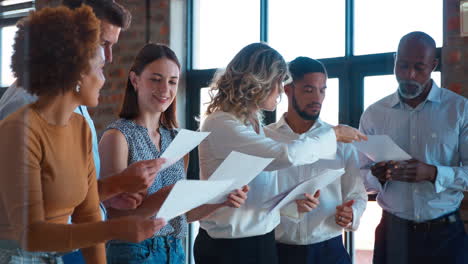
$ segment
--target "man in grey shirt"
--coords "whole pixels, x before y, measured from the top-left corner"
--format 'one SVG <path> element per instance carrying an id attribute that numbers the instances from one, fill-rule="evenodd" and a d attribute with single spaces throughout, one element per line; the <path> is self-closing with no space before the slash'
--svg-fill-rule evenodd
<path id="1" fill-rule="evenodd" d="M 377 193 L 377 201 L 383 210 L 382 219 L 376 230 L 374 253 L 374 263 L 468 263 L 468 240 L 458 209 L 463 198 L 463 192 L 468 190 L 468 103 L 466 99 L 446 89 L 439 88 L 431 78 L 431 73 L 437 65 L 435 41 L 424 32 L 411 32 L 403 37 L 400 41 L 395 59 L 395 75 L 399 85 L 397 91 L 372 105 L 362 114 L 360 125 L 361 131 L 369 135 L 387 134 L 404 150 L 413 158 L 402 161 L 385 161 L 375 164 L 367 176 L 366 188 Z"/>

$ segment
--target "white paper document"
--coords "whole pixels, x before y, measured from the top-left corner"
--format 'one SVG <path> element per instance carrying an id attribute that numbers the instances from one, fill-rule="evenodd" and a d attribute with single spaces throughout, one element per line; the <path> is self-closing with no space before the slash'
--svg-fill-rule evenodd
<path id="1" fill-rule="evenodd" d="M 398 161 L 411 159 L 412 157 L 398 146 L 388 135 L 369 135 L 367 141 L 355 142 L 352 143 L 356 148 L 374 162 L 378 162 L 382 161 L 393 160 Z"/>
<path id="2" fill-rule="evenodd" d="M 304 193 L 315 194 L 316 191 L 321 189 L 325 187 L 336 180 L 346 172 L 343 168 L 341 169 L 335 169 L 331 170 L 323 169 L 323 172 L 318 175 L 314 177 L 301 182 L 289 189 L 279 194 L 264 202 L 264 208 L 269 210 L 271 212 L 275 210 L 278 210 L 292 202 L 298 199 L 304 199 Z"/>
<path id="3" fill-rule="evenodd" d="M 239 189 L 243 186 L 249 183 L 273 161 L 273 158 L 264 158 L 241 153 L 240 152 L 232 151 L 211 176 L 207 181 L 233 180 L 233 183 L 227 191 L 219 194 L 219 195 L 208 202 L 212 204 L 224 202 L 228 194 L 235 189 Z"/>
<path id="4" fill-rule="evenodd" d="M 176 136 L 169 146 L 161 156 L 161 158 L 165 158 L 166 162 L 162 165 L 161 170 L 162 170 L 170 166 L 179 160 L 202 142 L 211 132 L 199 132 L 183 129 L 181 129 Z"/>
<path id="5" fill-rule="evenodd" d="M 220 193 L 226 191 L 231 186 L 233 181 L 212 181 L 190 180 L 179 180 L 174 186 L 158 212 L 155 218 L 163 218 L 168 221 L 191 210 L 192 209 L 207 203 L 211 199 Z"/>

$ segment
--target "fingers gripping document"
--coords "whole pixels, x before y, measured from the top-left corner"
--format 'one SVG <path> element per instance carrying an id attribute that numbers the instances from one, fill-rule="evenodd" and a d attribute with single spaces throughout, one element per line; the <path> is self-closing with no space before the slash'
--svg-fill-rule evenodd
<path id="1" fill-rule="evenodd" d="M 309 179 L 305 180 L 301 182 L 289 189 L 279 194 L 264 202 L 264 208 L 269 210 L 269 212 L 280 209 L 288 205 L 298 199 L 304 199 L 304 193 L 314 194 L 318 190 L 322 189 L 339 178 L 339 177 L 345 173 L 344 169 L 323 169 L 320 174 Z"/>
<path id="2" fill-rule="evenodd" d="M 368 135 L 368 141 L 356 142 L 352 143 L 356 148 L 374 162 L 379 162 L 383 161 L 392 160 L 398 161 L 411 159 L 412 157 L 398 146 L 388 135 Z M 369 167 L 369 165 L 362 167 Z"/>
<path id="3" fill-rule="evenodd" d="M 202 142 L 211 132 L 199 132 L 183 129 L 181 129 L 176 136 L 169 146 L 161 156 L 161 158 L 165 158 L 166 162 L 162 165 L 161 170 L 162 170 L 170 166 L 179 160 Z"/>
<path id="4" fill-rule="evenodd" d="M 212 204 L 225 202 L 229 193 L 236 189 L 238 189 L 247 184 L 259 174 L 274 158 L 262 158 L 232 151 L 211 176 L 208 180 L 181 180 L 177 182 L 164 202 L 156 216 L 158 218 L 163 218 L 169 220 L 179 215 L 186 213 L 192 209 L 204 204 Z M 190 194 L 189 198 L 186 194 Z"/>

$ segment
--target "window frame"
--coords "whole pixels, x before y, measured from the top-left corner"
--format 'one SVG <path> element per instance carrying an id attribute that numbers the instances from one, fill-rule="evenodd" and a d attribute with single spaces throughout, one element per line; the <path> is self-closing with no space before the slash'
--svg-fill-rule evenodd
<path id="1" fill-rule="evenodd" d="M 389 75 L 393 75 L 395 52 L 391 52 L 365 55 L 354 55 L 354 6 L 355 0 L 345 0 L 345 56 L 336 58 L 331 58 L 319 59 L 325 66 L 328 72 L 329 78 L 339 78 L 339 123 L 349 125 L 357 128 L 359 125 L 360 117 L 364 110 L 364 78 L 368 76 Z M 193 130 L 197 130 L 199 125 L 195 118 L 191 118 L 200 115 L 200 89 L 208 86 L 217 69 L 193 69 L 193 37 L 195 33 L 193 25 L 194 13 L 193 5 L 195 0 L 187 0 L 187 29 L 186 70 L 187 95 L 186 116 L 186 128 Z M 260 4 L 260 41 L 264 42 L 268 42 L 268 0 L 259 0 Z M 198 179 L 199 175 L 198 153 L 196 150 L 191 152 L 190 157 L 191 162 L 187 174 L 189 179 Z M 355 254 L 353 232 L 345 232 L 344 237 L 345 243 L 345 247 L 349 253 L 354 263 Z M 275 112 L 266 112 L 264 122 L 267 124 L 275 122 L 276 115 Z M 437 57 L 441 62 L 441 48 L 437 47 Z M 376 201 L 376 195 L 368 195 L 369 201 Z M 190 261 L 192 251 L 190 247 L 187 253 Z M 441 63 L 439 63 L 435 71 L 441 71 Z M 445 7 L 439 12 L 444 12 Z M 189 239 L 192 240 L 190 232 Z"/>
<path id="2" fill-rule="evenodd" d="M 9 5 L 0 5 L 0 30 L 4 28 L 4 27 L 13 26 L 21 19 L 29 14 L 29 11 L 35 9 L 35 0 L 27 1 L 26 2 Z M 2 35 L 0 31 L 0 62 L 2 59 L 2 53 L 3 49 L 2 44 Z M 8 87 L 9 86 L 0 86 L 0 99 Z M 8 15 L 3 14 L 7 12 L 18 11 L 21 10 L 25 10 L 21 12 L 15 12 Z M 0 67 L 0 84 L 1 80 L 2 73 Z"/>

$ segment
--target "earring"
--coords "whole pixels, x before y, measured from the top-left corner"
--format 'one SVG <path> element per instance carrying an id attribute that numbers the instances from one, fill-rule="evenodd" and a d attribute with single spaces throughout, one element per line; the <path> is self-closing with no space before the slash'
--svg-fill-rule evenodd
<path id="1" fill-rule="evenodd" d="M 79 84 L 77 84 L 75 88 L 76 92 L 79 93 L 80 92 L 80 88 L 81 88 Z"/>

